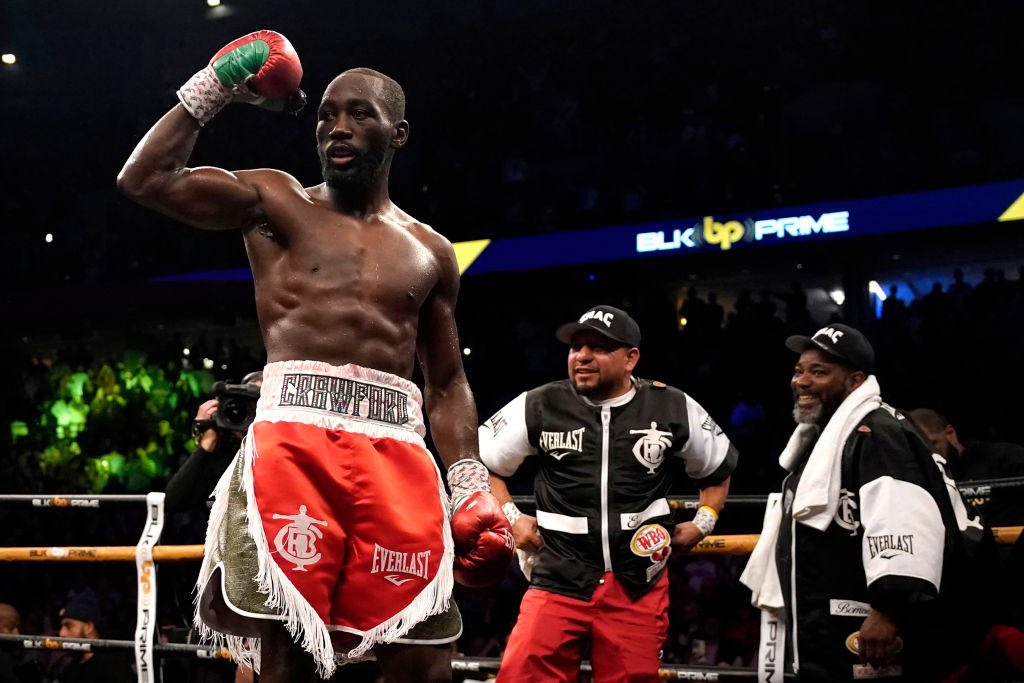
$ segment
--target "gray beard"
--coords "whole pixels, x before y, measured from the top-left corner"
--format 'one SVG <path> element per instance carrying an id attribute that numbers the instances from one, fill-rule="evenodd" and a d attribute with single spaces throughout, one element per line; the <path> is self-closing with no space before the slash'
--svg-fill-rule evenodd
<path id="1" fill-rule="evenodd" d="M 818 424 L 823 414 L 823 406 L 819 403 L 818 407 L 812 413 L 804 413 L 799 410 L 798 406 L 794 405 L 792 413 L 794 420 L 797 424 Z"/>

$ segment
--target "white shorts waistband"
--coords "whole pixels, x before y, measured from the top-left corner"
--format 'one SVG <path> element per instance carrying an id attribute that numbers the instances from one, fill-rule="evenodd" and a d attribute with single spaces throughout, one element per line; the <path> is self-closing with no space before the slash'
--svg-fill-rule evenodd
<path id="1" fill-rule="evenodd" d="M 286 421 L 307 423 L 327 428 L 365 433 L 372 436 L 391 436 L 410 441 L 422 441 L 425 433 L 422 411 L 422 396 L 417 386 L 410 381 L 389 373 L 353 364 L 335 366 L 321 361 L 292 360 L 270 363 L 265 368 L 255 421 Z"/>

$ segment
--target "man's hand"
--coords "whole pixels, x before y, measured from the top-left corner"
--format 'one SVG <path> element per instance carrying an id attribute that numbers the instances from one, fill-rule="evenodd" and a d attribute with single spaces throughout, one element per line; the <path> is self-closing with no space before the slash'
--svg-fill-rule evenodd
<path id="1" fill-rule="evenodd" d="M 477 491 L 455 500 L 451 521 L 452 536 L 455 544 L 454 578 L 461 584 L 471 587 L 482 587 L 494 585 L 505 575 L 511 562 L 515 546 L 512 533 L 504 513 L 494 496 L 489 491 Z"/>
<path id="2" fill-rule="evenodd" d="M 869 664 L 877 670 L 893 663 L 895 654 L 900 651 L 900 640 L 897 636 L 898 630 L 896 622 L 885 613 L 872 609 L 860 628 L 859 641 L 859 656 L 862 664 Z"/>
<path id="3" fill-rule="evenodd" d="M 188 112 L 203 125 L 232 100 L 237 100 L 259 105 L 274 110 L 298 111 L 305 103 L 305 95 L 298 87 L 302 74 L 302 67 L 297 54 L 289 41 L 279 33 L 264 30 L 251 33 L 228 44 L 215 54 L 208 66 L 189 79 L 178 91 L 179 100 Z"/>
<path id="4" fill-rule="evenodd" d="M 688 552 L 706 536 L 697 525 L 690 521 L 677 524 L 674 528 L 672 533 L 671 544 L 673 551 Z"/>
<path id="5" fill-rule="evenodd" d="M 528 553 L 533 553 L 539 550 L 543 543 L 543 541 L 539 534 L 538 526 L 536 517 L 523 514 L 512 527 L 512 532 L 516 547 Z"/>
<path id="6" fill-rule="evenodd" d="M 218 440 L 218 433 L 214 428 L 210 427 L 197 437 L 197 443 L 205 452 L 213 452 L 216 447 Z M 194 421 L 207 420 L 212 420 L 217 410 L 219 403 L 218 399 L 210 399 L 203 403 L 199 408 Z"/>

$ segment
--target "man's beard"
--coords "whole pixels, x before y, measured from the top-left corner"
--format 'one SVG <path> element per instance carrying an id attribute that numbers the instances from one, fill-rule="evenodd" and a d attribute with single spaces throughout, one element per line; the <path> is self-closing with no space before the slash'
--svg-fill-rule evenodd
<path id="1" fill-rule="evenodd" d="M 827 404 L 819 397 L 818 403 L 814 410 L 810 412 L 801 411 L 798 405 L 794 403 L 792 414 L 795 422 L 798 424 L 815 424 L 824 427 L 835 413 L 842 401 L 832 404 Z"/>
<path id="2" fill-rule="evenodd" d="M 599 396 L 608 394 L 614 386 L 612 382 L 599 378 L 597 382 L 593 384 L 582 385 L 578 382 L 574 380 L 574 385 L 578 394 L 585 397 Z"/>
<path id="3" fill-rule="evenodd" d="M 321 152 L 321 163 L 322 177 L 329 187 L 342 191 L 348 194 L 358 194 L 369 191 L 374 185 L 383 173 L 386 150 L 370 148 L 354 158 L 347 168 L 341 169 L 333 167 L 328 156 Z"/>
<path id="4" fill-rule="evenodd" d="M 819 403 L 815 410 L 809 413 L 800 410 L 800 408 L 795 403 L 792 412 L 794 420 L 797 424 L 817 424 L 823 412 L 823 406 Z"/>

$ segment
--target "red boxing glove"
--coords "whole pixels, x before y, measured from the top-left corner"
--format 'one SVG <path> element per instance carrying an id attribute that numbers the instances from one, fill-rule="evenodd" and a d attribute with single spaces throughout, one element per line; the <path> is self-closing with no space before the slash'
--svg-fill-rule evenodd
<path id="1" fill-rule="evenodd" d="M 451 521 L 451 527 L 455 550 L 454 577 L 457 582 L 468 587 L 487 587 L 498 583 L 507 571 L 514 555 L 515 544 L 510 525 L 496 498 L 488 491 L 475 491 L 467 496 L 461 497 L 455 501 Z"/>
<path id="2" fill-rule="evenodd" d="M 264 30 L 251 33 L 230 43 L 215 54 L 209 65 L 195 75 L 179 89 L 178 96 L 184 107 L 203 125 L 231 101 L 244 101 L 274 110 L 296 112 L 305 104 L 305 95 L 298 87 L 302 74 L 302 67 L 297 54 L 289 41 L 282 35 L 273 31 Z"/>
<path id="3" fill-rule="evenodd" d="M 229 89 L 244 83 L 255 93 L 270 100 L 285 100 L 298 88 L 303 72 L 297 53 L 286 37 L 274 31 L 262 30 L 251 33 L 228 44 L 215 54 L 210 63 L 222 84 Z"/>

